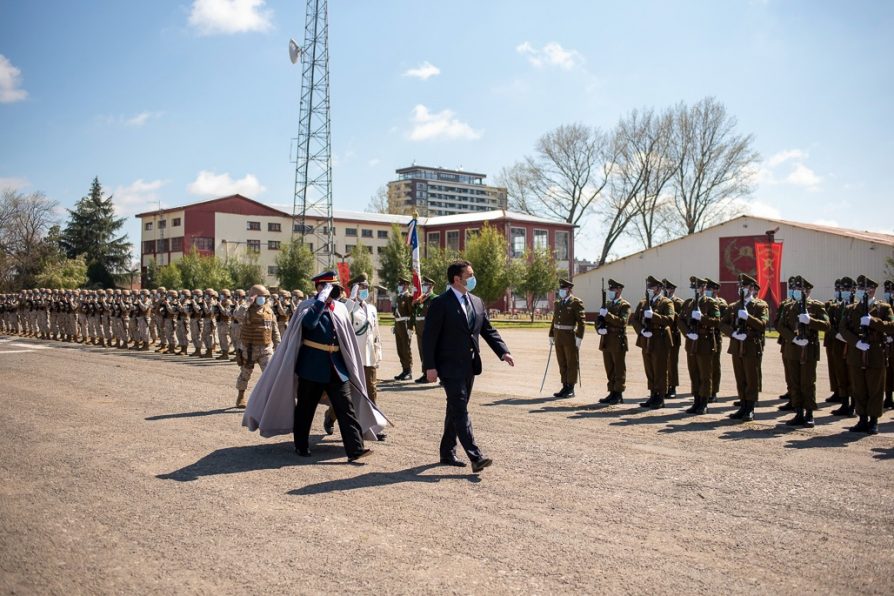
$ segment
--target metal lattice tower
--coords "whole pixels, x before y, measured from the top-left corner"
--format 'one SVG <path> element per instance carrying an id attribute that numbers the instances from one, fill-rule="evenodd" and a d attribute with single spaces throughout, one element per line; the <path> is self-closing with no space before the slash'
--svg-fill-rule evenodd
<path id="1" fill-rule="evenodd" d="M 304 44 L 301 50 L 302 76 L 299 124 L 297 144 L 293 213 L 293 234 L 300 233 L 302 242 L 310 244 L 317 262 L 323 268 L 331 267 L 335 250 L 333 224 L 330 106 L 327 0 L 307 0 Z"/>

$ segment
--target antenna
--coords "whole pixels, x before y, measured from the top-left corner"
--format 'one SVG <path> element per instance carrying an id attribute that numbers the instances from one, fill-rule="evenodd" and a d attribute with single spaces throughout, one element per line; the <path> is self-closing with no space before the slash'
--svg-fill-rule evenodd
<path id="1" fill-rule="evenodd" d="M 294 40 L 295 39 L 290 39 L 289 44 L 289 54 L 290 60 L 292 64 L 296 64 L 299 60 L 302 52 L 300 47 L 298 45 Z"/>

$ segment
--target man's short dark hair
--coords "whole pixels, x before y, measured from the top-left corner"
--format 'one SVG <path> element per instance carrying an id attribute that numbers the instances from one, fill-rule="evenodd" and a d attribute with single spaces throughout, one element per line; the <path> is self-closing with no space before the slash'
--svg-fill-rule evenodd
<path id="1" fill-rule="evenodd" d="M 448 285 L 452 285 L 454 282 L 454 277 L 461 276 L 466 268 L 471 266 L 471 262 L 464 260 L 455 260 L 448 266 L 447 273 L 447 281 Z"/>

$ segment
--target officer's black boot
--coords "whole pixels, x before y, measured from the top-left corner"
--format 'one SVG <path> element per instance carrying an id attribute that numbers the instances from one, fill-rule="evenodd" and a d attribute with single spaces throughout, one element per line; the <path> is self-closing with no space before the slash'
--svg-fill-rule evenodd
<path id="1" fill-rule="evenodd" d="M 707 403 L 715 403 L 716 401 L 717 396 L 716 393 L 714 393 L 708 398 L 707 399 Z"/>
<path id="2" fill-rule="evenodd" d="M 676 386 L 669 387 L 667 394 L 668 399 L 669 398 L 676 397 L 676 388 Z"/>
<path id="3" fill-rule="evenodd" d="M 804 412 L 802 408 L 796 408 L 796 415 L 791 419 L 784 423 L 788 426 L 800 426 L 804 424 L 805 420 L 804 416 Z"/>
<path id="4" fill-rule="evenodd" d="M 869 422 L 868 417 L 864 415 L 860 415 L 858 423 L 854 426 L 848 429 L 851 432 L 867 432 L 869 428 Z"/>
<path id="5" fill-rule="evenodd" d="M 790 397 L 788 393 L 787 393 L 779 396 L 779 399 L 782 400 L 789 400 L 790 402 Z"/>
<path id="6" fill-rule="evenodd" d="M 624 403 L 623 394 L 620 392 L 612 392 L 610 395 L 610 400 L 607 404 L 614 405 Z"/>
<path id="7" fill-rule="evenodd" d="M 831 414 L 835 416 L 846 416 L 853 415 L 850 404 L 850 400 L 849 396 L 844 395 L 846 396 L 842 396 L 841 406 L 837 409 L 832 411 Z"/>
<path id="8" fill-rule="evenodd" d="M 639 406 L 643 408 L 651 408 L 653 403 L 655 402 L 656 396 L 654 392 L 653 391 L 647 401 L 640 403 Z"/>
<path id="9" fill-rule="evenodd" d="M 866 431 L 868 435 L 875 435 L 879 433 L 878 426 L 878 418 L 873 416 L 869 418 L 868 427 Z"/>
<path id="10" fill-rule="evenodd" d="M 611 403 L 614 398 L 615 394 L 615 392 L 614 391 L 610 391 L 608 395 L 598 401 L 600 402 L 598 403 L 607 404 Z"/>
<path id="11" fill-rule="evenodd" d="M 562 388 L 558 391 L 553 394 L 554 397 L 559 398 L 563 397 L 566 395 L 567 391 L 567 384 L 563 383 Z"/>
<path id="12" fill-rule="evenodd" d="M 569 397 L 575 397 L 574 385 L 568 384 L 565 393 L 562 397 L 568 398 Z"/>
<path id="13" fill-rule="evenodd" d="M 703 415 L 707 413 L 707 409 L 708 399 L 705 397 L 699 397 L 695 407 L 697 408 L 694 413 L 697 415 Z"/>
<path id="14" fill-rule="evenodd" d="M 804 426 L 808 428 L 815 428 L 815 423 L 813 417 L 813 411 L 809 409 L 805 409 Z"/>
<path id="15" fill-rule="evenodd" d="M 842 396 L 841 396 L 835 391 L 832 395 L 825 400 L 826 403 L 841 403 L 842 401 Z"/>
<path id="16" fill-rule="evenodd" d="M 699 408 L 700 403 L 700 399 L 698 394 L 694 394 L 694 400 L 692 406 L 686 409 L 684 413 L 692 414 L 696 414 Z"/>
<path id="17" fill-rule="evenodd" d="M 660 409 L 665 407 L 664 395 L 663 394 L 658 394 L 649 409 Z"/>
<path id="18" fill-rule="evenodd" d="M 890 409 L 894 408 L 894 393 L 890 392 L 887 392 L 883 405 L 884 409 Z"/>
<path id="19" fill-rule="evenodd" d="M 749 401 L 745 403 L 745 411 L 741 419 L 744 422 L 749 422 L 754 420 L 754 409 L 757 403 L 753 401 Z"/>
<path id="20" fill-rule="evenodd" d="M 779 412 L 780 411 L 795 411 L 795 409 L 790 400 L 788 402 L 778 407 Z"/>
<path id="21" fill-rule="evenodd" d="M 739 420 L 741 420 L 743 417 L 747 408 L 746 407 L 746 402 L 740 400 L 739 402 L 735 402 L 740 404 L 737 411 L 729 415 L 729 418 Z"/>

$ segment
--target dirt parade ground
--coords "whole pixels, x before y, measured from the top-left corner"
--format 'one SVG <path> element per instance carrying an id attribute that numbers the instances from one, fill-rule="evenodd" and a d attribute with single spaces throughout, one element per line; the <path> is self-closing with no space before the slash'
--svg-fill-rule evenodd
<path id="1" fill-rule="evenodd" d="M 311 437 L 312 458 L 296 457 L 290 436 L 267 440 L 240 427 L 242 412 L 232 408 L 238 371 L 234 363 L 0 336 L 0 453 L 0 590 L 14 594 L 243 593 L 684 593 L 894 594 L 894 417 L 886 412 L 877 437 L 844 432 L 855 420 L 832 417 L 823 402 L 813 430 L 793 429 L 778 424 L 790 415 L 776 411 L 783 388 L 781 363 L 774 343 L 764 358 L 763 392 L 754 423 L 740 424 L 727 419 L 733 398 L 732 369 L 725 354 L 721 397 L 705 417 L 687 416 L 688 386 L 662 410 L 646 411 L 636 405 L 646 394 L 641 356 L 631 351 L 625 405 L 596 405 L 607 392 L 594 333 L 582 345 L 582 383 L 573 399 L 558 399 L 537 395 L 549 349 L 545 329 L 502 331 L 518 365 L 513 370 L 487 352 L 470 410 L 478 441 L 495 464 L 481 473 L 437 465 L 445 399 L 440 386 L 382 382 L 379 402 L 397 425 L 362 463 L 348 464 L 338 435 L 324 436 L 320 407 Z M 380 376 L 389 379 L 399 372 L 391 333 L 383 329 L 386 342 Z M 818 398 L 829 396 L 825 359 L 820 363 Z M 549 396 L 560 387 L 554 361 L 543 395 Z"/>

